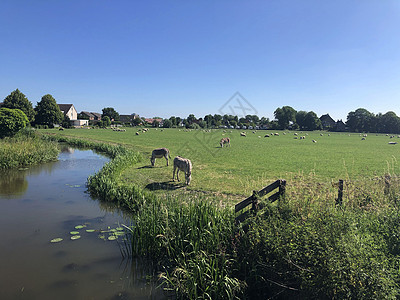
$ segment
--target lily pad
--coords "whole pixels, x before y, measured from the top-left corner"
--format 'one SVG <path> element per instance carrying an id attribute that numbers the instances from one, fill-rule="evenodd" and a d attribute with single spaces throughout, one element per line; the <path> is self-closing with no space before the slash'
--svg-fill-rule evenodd
<path id="1" fill-rule="evenodd" d="M 75 240 L 81 238 L 81 236 L 79 235 L 73 235 L 75 236 L 71 236 L 71 240 Z"/>
<path id="2" fill-rule="evenodd" d="M 116 240 L 117 238 L 117 236 L 113 235 L 112 235 L 108 237 L 108 240 L 113 241 L 111 240 Z"/>
<path id="3" fill-rule="evenodd" d="M 83 225 L 78 225 L 74 227 L 76 228 L 74 229 L 81 229 L 87 226 Z"/>
<path id="4" fill-rule="evenodd" d="M 71 231 L 70 234 L 73 235 L 77 235 L 80 233 L 77 231 Z"/>
<path id="5" fill-rule="evenodd" d="M 55 238 L 50 241 L 52 243 L 57 243 L 63 241 L 63 239 L 61 238 Z"/>
<path id="6" fill-rule="evenodd" d="M 86 229 L 86 232 L 91 233 L 91 232 L 95 232 L 95 230 L 93 229 Z"/>
<path id="7" fill-rule="evenodd" d="M 99 234 L 101 235 L 98 235 L 99 238 L 105 240 L 105 235 Z"/>
<path id="8" fill-rule="evenodd" d="M 125 229 L 121 227 L 117 227 L 116 230 L 121 231 L 123 231 Z"/>

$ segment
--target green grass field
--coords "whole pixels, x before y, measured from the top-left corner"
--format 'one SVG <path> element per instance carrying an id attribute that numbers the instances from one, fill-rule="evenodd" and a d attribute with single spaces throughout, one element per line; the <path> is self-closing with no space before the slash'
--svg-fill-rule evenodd
<path id="1" fill-rule="evenodd" d="M 121 183 L 135 183 L 151 190 L 158 191 L 167 189 L 187 191 L 200 191 L 231 195 L 249 195 L 254 190 L 258 190 L 279 178 L 291 181 L 301 178 L 312 178 L 320 182 L 329 183 L 338 179 L 363 180 L 387 174 L 398 174 L 400 170 L 397 162 L 400 158 L 400 145 L 390 145 L 389 142 L 397 141 L 398 137 L 391 139 L 385 135 L 369 134 L 364 141 L 358 133 L 341 133 L 297 132 L 298 136 L 307 136 L 304 140 L 296 139 L 293 131 L 278 131 L 279 136 L 264 137 L 269 131 L 259 130 L 254 133 L 246 129 L 247 137 L 241 137 L 239 130 L 213 130 L 206 132 L 202 130 L 154 129 L 136 135 L 138 128 L 129 128 L 124 132 L 117 132 L 110 129 L 98 129 L 40 130 L 89 140 L 121 144 L 143 153 L 145 160 L 141 163 L 127 168 L 121 175 Z M 172 181 L 173 168 L 172 160 L 177 155 L 190 159 L 193 165 L 192 182 L 189 188 Z M 152 149 L 166 146 L 172 154 L 170 164 L 167 168 L 165 159 L 157 159 L 155 167 L 150 167 L 150 156 Z M 223 137 L 231 137 L 231 147 L 220 148 L 219 141 Z"/>

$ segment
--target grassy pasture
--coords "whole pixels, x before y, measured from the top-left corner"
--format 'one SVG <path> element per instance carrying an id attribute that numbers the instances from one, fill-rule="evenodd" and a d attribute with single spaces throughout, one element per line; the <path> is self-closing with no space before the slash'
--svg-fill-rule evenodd
<path id="1" fill-rule="evenodd" d="M 307 137 L 303 140 L 296 139 L 293 131 L 278 131 L 279 136 L 264 137 L 265 133 L 271 135 L 271 131 L 258 130 L 254 133 L 250 130 L 246 130 L 247 136 L 241 138 L 239 130 L 213 130 L 206 132 L 202 130 L 152 129 L 145 133 L 135 134 L 138 129 L 128 128 L 126 132 L 116 132 L 109 129 L 73 129 L 61 131 L 51 130 L 45 131 L 90 140 L 121 144 L 143 153 L 144 161 L 128 168 L 121 174 L 121 183 L 135 183 L 155 191 L 170 189 L 175 190 L 208 191 L 216 193 L 239 195 L 246 195 L 265 186 L 275 179 L 282 178 L 290 181 L 310 177 L 320 182 L 330 183 L 339 179 L 362 180 L 390 173 L 399 174 L 400 145 L 388 145 L 389 141 L 397 141 L 398 137 L 391 139 L 385 135 L 368 134 L 367 140 L 362 140 L 358 133 L 341 133 L 311 132 L 297 132 L 298 136 L 303 135 Z M 172 181 L 172 160 L 176 155 L 191 159 L 193 166 L 192 182 L 189 188 Z M 165 147 L 170 150 L 172 158 L 167 168 L 165 159 L 157 159 L 155 168 L 151 168 L 149 159 L 153 148 Z M 223 137 L 231 137 L 231 147 L 220 148 L 219 141 Z"/>
<path id="2" fill-rule="evenodd" d="M 224 133 L 232 137 L 232 148 L 219 148 L 218 142 L 224 131 L 218 130 L 214 132 L 166 130 L 153 130 L 136 136 L 135 131 L 115 132 L 108 130 L 65 130 L 60 134 L 82 138 L 83 144 L 110 154 L 114 159 L 88 180 L 89 192 L 105 201 L 111 201 L 134 212 L 130 238 L 124 253 L 154 259 L 164 272 L 160 274 L 166 288 L 177 293 L 177 298 L 232 299 L 236 296 L 241 299 L 279 298 L 289 299 L 395 299 L 399 294 L 400 246 L 399 177 L 394 176 L 387 191 L 382 180 L 374 180 L 387 173 L 397 174 L 397 145 L 388 145 L 389 137 L 372 135 L 363 142 L 358 134 L 330 134 L 310 133 L 305 140 L 293 139 L 293 132 L 263 139 L 264 131 L 240 137 L 238 131 Z M 149 185 L 153 190 L 165 192 L 159 186 L 185 192 L 187 188 L 171 182 L 172 166 L 166 167 L 165 160 L 158 160 L 155 168 L 149 167 L 149 154 L 152 149 L 161 146 L 169 147 L 173 156 L 179 154 L 191 158 L 195 168 L 193 183 L 188 189 L 242 194 L 263 187 L 279 176 L 289 180 L 285 200 L 268 203 L 254 216 L 246 219 L 250 231 L 244 233 L 234 221 L 235 215 L 231 205 L 235 197 L 204 196 L 200 193 L 159 196 L 140 188 Z M 336 189 L 330 182 L 341 177 L 346 179 L 345 198 L 340 209 L 335 205 Z M 147 158 L 143 161 L 136 151 L 127 151 L 126 147 L 141 151 Z M 93 140 L 125 145 L 120 147 L 100 143 L 92 143 Z M 69 143 L 79 145 L 82 140 L 69 138 Z M 214 205 L 213 199 L 225 205 Z M 334 160 L 341 160 L 343 164 L 336 164 Z"/>

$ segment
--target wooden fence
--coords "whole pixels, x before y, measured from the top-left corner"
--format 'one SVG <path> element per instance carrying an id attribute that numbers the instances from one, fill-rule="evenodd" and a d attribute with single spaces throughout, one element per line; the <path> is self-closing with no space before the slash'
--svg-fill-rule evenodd
<path id="1" fill-rule="evenodd" d="M 248 210 L 236 217 L 236 222 L 242 222 L 248 217 L 250 213 L 254 212 L 261 208 L 261 204 L 259 202 L 259 198 L 264 196 L 272 192 L 277 189 L 279 190 L 267 198 L 269 201 L 273 202 L 285 195 L 286 180 L 278 180 L 263 189 L 259 191 L 253 191 L 253 195 L 235 205 L 235 213 L 239 212 L 248 206 L 252 205 L 251 209 Z"/>
<path id="2" fill-rule="evenodd" d="M 263 189 L 259 191 L 253 191 L 253 195 L 235 205 L 235 213 L 239 212 L 248 206 L 252 205 L 251 209 L 248 210 L 236 217 L 236 222 L 242 222 L 251 214 L 262 208 L 262 204 L 258 202 L 260 198 L 278 189 L 275 193 L 268 197 L 269 201 L 273 202 L 285 195 L 286 184 L 286 180 L 278 180 Z M 344 181 L 340 178 L 338 185 L 338 196 L 336 199 L 336 205 L 342 206 L 343 201 L 343 197 Z M 391 178 L 388 174 L 385 177 L 385 185 L 384 194 L 389 194 L 391 185 Z"/>

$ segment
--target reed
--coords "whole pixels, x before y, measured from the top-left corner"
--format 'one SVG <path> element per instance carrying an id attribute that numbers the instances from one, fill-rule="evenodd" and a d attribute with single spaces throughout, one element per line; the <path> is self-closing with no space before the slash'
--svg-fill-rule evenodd
<path id="1" fill-rule="evenodd" d="M 7 137 L 0 140 L 0 169 L 20 168 L 51 161 L 55 161 L 58 157 L 59 151 L 56 143 L 42 139 L 34 133 L 34 131 L 30 129 L 25 129 L 13 137 Z"/>

